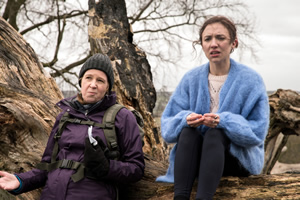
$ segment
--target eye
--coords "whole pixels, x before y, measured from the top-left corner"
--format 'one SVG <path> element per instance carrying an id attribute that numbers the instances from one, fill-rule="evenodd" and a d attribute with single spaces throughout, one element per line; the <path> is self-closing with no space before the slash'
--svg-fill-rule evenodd
<path id="1" fill-rule="evenodd" d="M 216 38 L 221 41 L 225 40 L 227 38 L 224 36 L 217 36 Z"/>
<path id="2" fill-rule="evenodd" d="M 206 37 L 205 36 L 204 41 L 208 41 L 212 39 L 211 38 L 209 35 L 209 37 Z"/>
<path id="3" fill-rule="evenodd" d="M 97 79 L 97 82 L 103 83 L 106 82 L 102 79 Z"/>
<path id="4" fill-rule="evenodd" d="M 205 36 L 204 41 L 206 41 L 206 42 L 211 40 L 211 37 L 206 37 Z"/>

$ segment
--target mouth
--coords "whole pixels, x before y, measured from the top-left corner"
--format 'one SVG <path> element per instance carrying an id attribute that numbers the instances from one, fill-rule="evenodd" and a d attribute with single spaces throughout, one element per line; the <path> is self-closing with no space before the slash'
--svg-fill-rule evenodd
<path id="1" fill-rule="evenodd" d="M 212 51 L 211 50 L 210 55 L 215 56 L 220 54 L 220 52 L 218 51 Z"/>
<path id="2" fill-rule="evenodd" d="M 94 92 L 88 92 L 89 95 L 96 95 L 96 93 Z"/>

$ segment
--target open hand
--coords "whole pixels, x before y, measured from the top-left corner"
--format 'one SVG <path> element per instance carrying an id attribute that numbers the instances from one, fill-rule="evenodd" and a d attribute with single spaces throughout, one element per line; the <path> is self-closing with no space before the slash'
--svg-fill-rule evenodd
<path id="1" fill-rule="evenodd" d="M 2 189 L 10 191 L 16 189 L 20 186 L 20 182 L 19 181 L 16 177 L 15 175 L 2 171 L 0 171 L 0 189 Z"/>

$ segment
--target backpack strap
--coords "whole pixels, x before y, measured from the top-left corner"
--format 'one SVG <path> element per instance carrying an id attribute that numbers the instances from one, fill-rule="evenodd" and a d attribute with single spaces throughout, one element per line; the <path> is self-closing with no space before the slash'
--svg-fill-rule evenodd
<path id="1" fill-rule="evenodd" d="M 61 118 L 58 126 L 58 130 L 54 136 L 55 142 L 55 144 L 53 150 L 51 159 L 51 163 L 56 161 L 56 157 L 58 153 L 58 142 L 57 142 L 60 138 L 64 129 L 68 122 L 69 123 L 73 123 L 86 125 L 95 126 L 102 128 L 106 128 L 105 124 L 101 124 L 93 121 L 88 121 L 82 120 L 75 118 L 70 118 L 70 116 L 68 112 L 65 112 Z"/>
<path id="2" fill-rule="evenodd" d="M 56 161 L 56 157 L 58 153 L 58 140 L 59 140 L 66 125 L 69 117 L 69 113 L 67 112 L 65 112 L 61 118 L 59 123 L 58 130 L 54 136 L 55 143 L 54 146 L 52 153 L 51 159 L 51 163 L 54 163 Z"/>
<path id="3" fill-rule="evenodd" d="M 82 163 L 71 160 L 70 160 L 62 159 L 64 160 L 60 160 L 53 162 L 49 163 L 41 162 L 43 163 L 38 163 L 36 167 L 37 168 L 41 170 L 45 170 L 49 172 L 51 171 L 59 168 L 64 169 L 69 169 L 76 170 L 76 174 L 75 172 L 71 177 L 74 182 L 76 182 L 80 180 L 84 177 L 84 167 Z"/>
<path id="4" fill-rule="evenodd" d="M 108 108 L 105 113 L 103 118 L 102 125 L 106 127 L 103 129 L 105 137 L 106 137 L 108 148 L 113 151 L 117 151 L 119 150 L 118 148 L 116 132 L 115 127 L 115 118 L 120 109 L 125 108 L 123 105 L 118 104 L 114 104 L 114 105 Z"/>
<path id="5" fill-rule="evenodd" d="M 66 160 L 66 159 L 55 161 L 58 154 L 59 149 L 58 145 L 58 141 L 61 137 L 63 131 L 67 123 L 74 123 L 95 126 L 103 129 L 107 142 L 108 148 L 112 151 L 118 152 L 119 150 L 117 143 L 117 138 L 115 130 L 115 119 L 116 115 L 120 109 L 124 108 L 124 106 L 119 104 L 115 104 L 107 109 L 104 115 L 103 120 L 101 124 L 93 121 L 88 121 L 82 120 L 75 118 L 70 118 L 69 112 L 65 112 L 61 118 L 59 123 L 57 132 L 54 136 L 55 143 L 53 149 L 51 159 L 51 163 L 44 163 L 44 162 L 37 164 L 37 168 L 42 170 L 51 171 L 60 168 L 77 170 L 76 173 L 71 176 L 72 180 L 76 182 L 80 180 L 84 177 L 84 166 L 82 163 L 71 160 Z M 119 156 L 114 156 L 116 160 Z M 115 154 L 118 155 L 120 154 Z"/>

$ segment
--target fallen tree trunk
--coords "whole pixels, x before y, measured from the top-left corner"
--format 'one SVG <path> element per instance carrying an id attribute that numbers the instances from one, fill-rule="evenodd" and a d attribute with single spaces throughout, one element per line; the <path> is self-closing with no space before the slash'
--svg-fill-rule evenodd
<path id="1" fill-rule="evenodd" d="M 269 175 L 265 175 L 251 176 L 246 178 L 238 177 L 223 177 L 218 188 L 214 197 L 214 199 L 223 200 L 231 200 L 235 199 L 240 200 L 251 200 L 255 199 L 257 200 L 262 199 L 260 200 L 273 199 L 271 200 L 280 199 L 300 199 L 300 183 L 299 181 L 300 177 L 300 173 L 285 173 L 283 174 Z M 151 200 L 160 200 L 173 199 L 173 186 L 165 183 L 163 193 L 159 189 L 158 192 L 159 195 L 149 198 Z M 196 193 L 196 186 L 194 186 L 192 192 L 191 199 L 194 200 Z"/>
<path id="2" fill-rule="evenodd" d="M 259 199 L 263 200 L 270 199 L 300 199 L 300 172 L 294 171 L 280 174 L 264 175 L 264 174 L 247 177 L 222 177 L 220 184 L 213 199 L 225 200 L 240 199 Z M 155 182 L 156 177 L 164 173 L 167 167 L 166 163 L 163 163 L 146 157 L 146 166 L 145 175 L 143 179 L 137 183 L 122 188 L 126 191 L 126 192 L 122 199 L 139 200 L 149 199 L 150 200 L 162 200 L 173 199 L 174 192 L 173 194 L 174 184 Z M 194 200 L 196 194 L 197 182 L 195 182 L 190 199 Z"/>
<path id="3" fill-rule="evenodd" d="M 265 141 L 265 162 L 263 170 L 263 174 L 270 174 L 270 173 L 276 162 L 278 160 L 283 148 L 286 144 L 290 135 L 300 135 L 300 97 L 299 93 L 291 90 L 286 90 L 278 89 L 277 91 L 269 96 L 270 112 L 270 126 L 269 131 L 267 137 Z"/>

